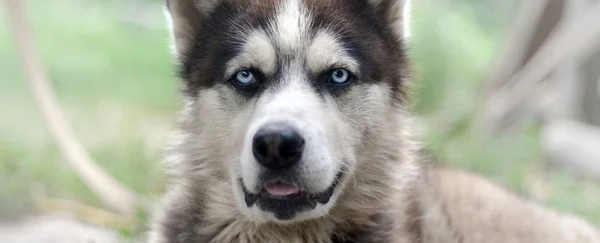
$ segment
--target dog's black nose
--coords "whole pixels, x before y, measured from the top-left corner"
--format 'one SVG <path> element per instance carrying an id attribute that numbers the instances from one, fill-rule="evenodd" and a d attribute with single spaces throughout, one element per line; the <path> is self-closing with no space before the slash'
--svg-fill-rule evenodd
<path id="1" fill-rule="evenodd" d="M 301 158 L 305 142 L 302 136 L 291 126 L 283 124 L 270 124 L 260 129 L 255 135 L 253 139 L 253 154 L 257 161 L 263 166 L 269 169 L 276 170 L 280 170 L 289 168 L 298 162 Z"/>

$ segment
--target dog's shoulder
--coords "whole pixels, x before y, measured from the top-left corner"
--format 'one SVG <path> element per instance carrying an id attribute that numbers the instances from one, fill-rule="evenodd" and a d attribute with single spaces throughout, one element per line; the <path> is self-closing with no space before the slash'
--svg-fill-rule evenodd
<path id="1" fill-rule="evenodd" d="M 426 171 L 425 182 L 426 187 L 421 196 L 421 203 L 424 208 L 422 226 L 425 237 L 431 239 L 425 243 L 444 242 L 461 242 L 468 243 L 482 242 L 493 243 L 510 242 L 547 243 L 557 242 L 568 243 L 585 243 L 600 242 L 600 234 L 590 225 L 582 220 L 572 216 L 564 215 L 518 197 L 507 190 L 479 176 L 456 169 L 432 167 Z"/>

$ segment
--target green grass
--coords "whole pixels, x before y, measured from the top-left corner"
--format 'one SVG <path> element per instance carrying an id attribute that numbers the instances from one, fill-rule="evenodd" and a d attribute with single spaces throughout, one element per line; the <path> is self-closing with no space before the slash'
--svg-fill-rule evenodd
<path id="1" fill-rule="evenodd" d="M 131 19 L 132 11 L 126 12 L 117 4 L 130 1 L 61 1 L 29 0 L 29 11 L 39 49 L 62 105 L 76 133 L 96 161 L 113 176 L 143 194 L 155 197 L 164 185 L 163 170 L 160 165 L 162 149 L 167 140 L 175 114 L 180 107 L 178 83 L 174 75 L 173 62 L 168 49 L 168 38 L 159 1 L 142 4 L 151 18 L 142 21 L 144 26 L 124 19 Z M 425 127 L 423 138 L 431 154 L 443 163 L 477 172 L 524 195 L 530 195 L 561 211 L 579 214 L 600 226 L 600 185 L 596 182 L 576 178 L 568 173 L 552 170 L 548 173 L 543 162 L 537 128 L 534 124 L 519 133 L 500 137 L 487 135 L 475 121 L 480 109 L 482 80 L 502 41 L 500 28 L 481 24 L 480 16 L 465 10 L 464 4 L 454 8 L 425 2 L 415 6 L 411 54 L 415 59 L 417 68 L 414 112 L 421 117 Z M 31 194 L 42 193 L 50 196 L 75 200 L 94 205 L 100 205 L 98 200 L 64 162 L 45 127 L 28 91 L 7 25 L 0 24 L 0 135 L 0 198 L 9 198 L 14 205 L 29 203 Z M 541 194 L 531 181 L 542 181 L 545 189 Z M 1 11 L 0 18 L 7 17 Z"/>

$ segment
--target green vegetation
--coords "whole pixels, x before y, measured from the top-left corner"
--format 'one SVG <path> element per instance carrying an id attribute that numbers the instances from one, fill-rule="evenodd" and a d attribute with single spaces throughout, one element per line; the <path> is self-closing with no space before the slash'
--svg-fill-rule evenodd
<path id="1" fill-rule="evenodd" d="M 168 133 L 179 107 L 179 88 L 168 46 L 168 38 L 159 1 L 54 1 L 30 0 L 28 5 L 39 49 L 62 104 L 75 131 L 95 160 L 114 177 L 143 194 L 153 197 L 163 190 L 164 178 L 160 162 L 163 145 L 168 142 Z M 414 110 L 422 119 L 425 130 L 423 138 L 432 156 L 442 163 L 475 171 L 522 194 L 531 196 L 561 211 L 579 214 L 600 226 L 600 184 L 577 178 L 559 170 L 545 169 L 538 139 L 537 128 L 533 125 L 518 133 L 500 137 L 487 135 L 475 120 L 480 111 L 482 83 L 491 61 L 497 54 L 504 32 L 503 26 L 515 11 L 497 11 L 493 16 L 478 14 L 488 1 L 470 8 L 469 1 L 461 0 L 465 4 L 446 5 L 426 1 L 415 5 L 411 55 L 416 59 L 415 103 Z M 6 198 L 16 206 L 29 203 L 32 195 L 41 194 L 98 205 L 98 201 L 63 161 L 31 99 L 8 28 L 3 23 L 0 27 L 0 128 L 0 198 Z M 135 2 L 142 10 L 127 10 Z M 0 12 L 0 18 L 6 17 L 4 12 Z"/>

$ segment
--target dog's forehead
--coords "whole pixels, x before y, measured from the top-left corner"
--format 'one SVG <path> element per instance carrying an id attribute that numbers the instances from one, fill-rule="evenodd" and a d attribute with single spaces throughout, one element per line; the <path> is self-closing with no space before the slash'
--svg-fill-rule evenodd
<path id="1" fill-rule="evenodd" d="M 250 27 L 249 32 L 256 28 L 267 29 L 269 36 L 273 37 L 277 44 L 283 51 L 301 48 L 312 34 L 316 31 L 323 28 L 330 29 L 339 29 L 356 27 L 349 23 L 364 20 L 356 17 L 356 12 L 369 12 L 364 8 L 369 6 L 366 1 L 354 0 L 334 1 L 336 0 L 228 0 L 224 6 L 228 6 L 224 10 L 227 14 L 222 15 L 230 19 L 226 22 L 233 26 L 233 30 L 237 32 L 245 32 L 240 27 Z"/>
<path id="2" fill-rule="evenodd" d="M 278 45 L 283 53 L 295 51 L 300 48 L 306 40 L 307 34 L 311 19 L 310 20 L 309 14 L 305 6 L 301 2 L 301 0 L 289 0 L 281 3 L 276 13 L 275 28 L 275 37 Z"/>
<path id="3" fill-rule="evenodd" d="M 304 76 L 305 81 L 315 82 L 329 71 L 339 68 L 347 69 L 357 76 L 359 80 L 378 82 L 389 76 L 386 80 L 396 80 L 394 74 L 386 71 L 386 64 L 396 65 L 398 60 L 393 58 L 396 42 L 389 37 L 386 26 L 368 0 L 222 0 L 213 11 L 206 12 L 190 49 L 183 58 L 181 74 L 188 83 L 187 91 L 192 95 L 196 95 L 198 91 L 228 81 L 236 72 L 246 69 L 253 69 L 259 71 L 269 83 L 278 83 L 285 79 L 282 75 L 292 71 Z"/>
<path id="4" fill-rule="evenodd" d="M 351 14 L 342 14 L 344 8 L 336 5 L 331 1 L 284 0 L 286 1 L 258 1 L 250 6 L 252 8 L 247 16 L 247 23 L 255 22 L 250 28 L 242 30 L 240 52 L 228 63 L 226 75 L 230 75 L 237 70 L 250 66 L 255 67 L 268 74 L 274 74 L 278 66 L 303 63 L 310 73 L 314 74 L 334 66 L 342 66 L 358 73 L 358 61 L 353 58 L 348 51 L 342 39 L 341 29 L 345 26 L 342 18 Z M 297 62 L 281 63 L 281 60 L 292 60 Z"/>

